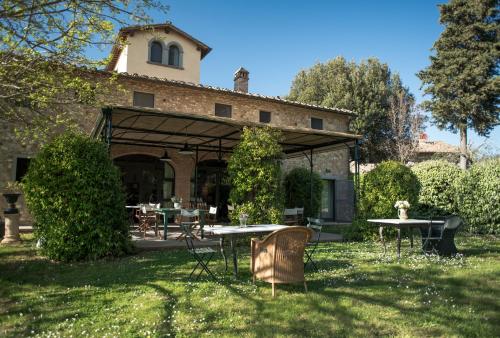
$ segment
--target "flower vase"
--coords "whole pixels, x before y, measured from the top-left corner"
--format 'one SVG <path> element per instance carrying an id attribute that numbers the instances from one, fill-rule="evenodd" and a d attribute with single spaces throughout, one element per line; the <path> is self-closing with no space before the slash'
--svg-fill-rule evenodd
<path id="1" fill-rule="evenodd" d="M 240 223 L 240 227 L 247 227 L 247 218 L 245 217 L 240 217 L 239 219 Z"/>
<path id="2" fill-rule="evenodd" d="M 400 208 L 402 209 L 398 209 L 398 213 L 399 219 L 403 220 L 407 220 L 408 218 L 408 216 L 407 209 L 406 209 Z"/>
<path id="3" fill-rule="evenodd" d="M 174 208 L 177 209 L 181 209 L 181 203 L 175 202 L 174 204 Z"/>

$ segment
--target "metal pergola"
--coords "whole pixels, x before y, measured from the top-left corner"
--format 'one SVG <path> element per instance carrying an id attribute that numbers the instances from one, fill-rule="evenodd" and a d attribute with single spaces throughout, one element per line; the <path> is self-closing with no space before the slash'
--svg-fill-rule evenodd
<path id="1" fill-rule="evenodd" d="M 239 142 L 244 127 L 258 127 L 269 126 L 267 124 L 206 115 L 162 111 L 158 109 L 120 106 L 103 108 L 92 132 L 92 137 L 101 139 L 108 144 L 108 150 L 114 145 L 124 145 L 148 147 L 157 147 L 165 149 L 182 149 L 188 144 L 195 154 L 195 188 L 197 177 L 198 152 L 214 152 L 218 154 L 218 159 L 222 160 L 222 155 L 230 153 Z M 359 141 L 362 136 L 344 132 L 330 131 L 305 128 L 275 126 L 271 126 L 281 131 L 283 137 L 280 143 L 287 158 L 306 157 L 310 165 L 310 172 L 314 167 L 314 154 L 338 149 L 345 147 L 354 150 L 355 171 L 354 180 L 355 187 L 359 187 Z"/>

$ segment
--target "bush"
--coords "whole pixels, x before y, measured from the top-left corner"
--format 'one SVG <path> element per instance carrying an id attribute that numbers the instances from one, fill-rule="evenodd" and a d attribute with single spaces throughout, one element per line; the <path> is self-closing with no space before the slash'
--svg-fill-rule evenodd
<path id="1" fill-rule="evenodd" d="M 412 169 L 413 173 L 417 176 L 421 187 L 416 210 L 420 216 L 424 217 L 435 216 L 445 216 L 456 212 L 456 198 L 455 181 L 461 177 L 462 171 L 455 165 L 449 162 L 442 160 L 431 160 L 422 162 L 415 165 Z"/>
<path id="2" fill-rule="evenodd" d="M 500 158 L 477 162 L 465 173 L 462 180 L 457 180 L 455 183 L 458 195 L 457 201 L 459 214 L 464 218 L 471 232 L 486 234 L 500 234 L 500 195 L 499 191 L 500 183 Z"/>
<path id="3" fill-rule="evenodd" d="M 228 164 L 228 171 L 231 181 L 230 201 L 235 205 L 235 210 L 230 216 L 233 223 L 239 224 L 239 214 L 244 212 L 249 215 L 248 223 L 280 223 L 283 204 L 283 199 L 281 187 L 281 167 L 282 151 L 279 141 L 282 135 L 279 131 L 269 127 L 263 128 L 251 128 L 245 127 L 242 134 L 240 143 L 236 146 Z"/>
<path id="4" fill-rule="evenodd" d="M 420 188 L 418 179 L 410 169 L 404 165 L 394 161 L 387 161 L 381 163 L 373 170 L 361 176 L 361 191 L 357 219 L 353 224 L 359 226 L 356 231 L 360 231 L 363 238 L 374 238 L 377 234 L 377 227 L 372 224 L 368 226 L 365 219 L 372 218 L 398 218 L 397 211 L 394 207 L 395 202 L 399 200 L 405 200 L 409 202 L 412 208 L 416 207 Z M 391 231 L 386 231 L 386 235 L 391 235 Z"/>
<path id="5" fill-rule="evenodd" d="M 105 256 L 115 256 L 127 252 L 131 247 L 126 219 L 125 202 L 119 170 L 115 167 L 110 159 L 105 145 L 82 135 L 72 133 L 68 133 L 58 137 L 43 148 L 33 160 L 23 181 L 26 202 L 35 222 L 34 233 L 42 245 L 42 252 L 50 258 L 65 261 L 95 259 Z"/>
<path id="6" fill-rule="evenodd" d="M 310 170 L 303 168 L 293 168 L 287 175 L 284 180 L 285 200 L 285 204 L 287 208 L 304 207 L 304 220 L 307 217 L 317 217 L 320 210 L 323 184 L 320 175 L 314 171 L 311 177 L 311 174 Z M 311 178 L 312 176 L 312 210 L 311 207 Z"/>

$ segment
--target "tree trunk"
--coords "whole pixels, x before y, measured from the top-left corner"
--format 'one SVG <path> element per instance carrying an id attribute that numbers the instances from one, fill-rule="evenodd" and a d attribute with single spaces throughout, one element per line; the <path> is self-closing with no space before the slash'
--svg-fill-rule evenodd
<path id="1" fill-rule="evenodd" d="M 467 160 L 468 156 L 467 151 L 467 126 L 466 125 L 460 127 L 460 161 L 459 165 L 462 170 L 466 170 L 467 168 Z"/>

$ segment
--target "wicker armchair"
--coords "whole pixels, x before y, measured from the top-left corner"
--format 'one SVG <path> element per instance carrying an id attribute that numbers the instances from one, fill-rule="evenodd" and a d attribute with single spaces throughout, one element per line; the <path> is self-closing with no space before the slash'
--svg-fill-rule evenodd
<path id="1" fill-rule="evenodd" d="M 313 234 L 311 229 L 299 226 L 291 226 L 291 227 L 279 230 L 272 233 L 262 240 L 251 239 L 251 271 L 253 275 L 253 280 L 259 279 L 267 282 L 272 283 L 272 296 L 275 297 L 275 283 L 304 283 L 305 290 L 307 293 L 307 286 L 304 275 L 304 266 L 303 259 L 305 246 Z"/>

